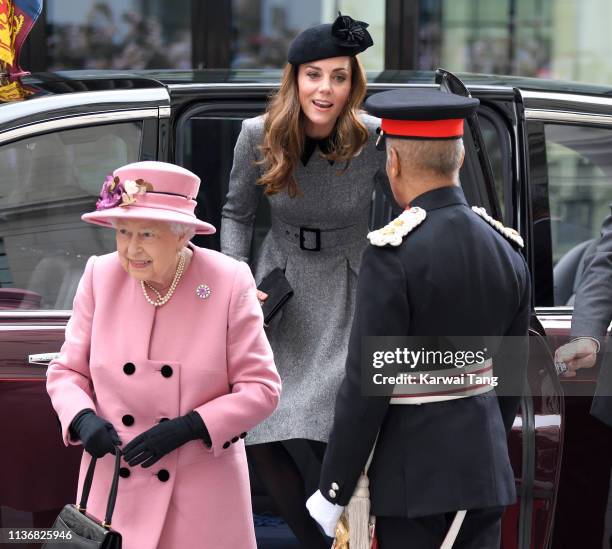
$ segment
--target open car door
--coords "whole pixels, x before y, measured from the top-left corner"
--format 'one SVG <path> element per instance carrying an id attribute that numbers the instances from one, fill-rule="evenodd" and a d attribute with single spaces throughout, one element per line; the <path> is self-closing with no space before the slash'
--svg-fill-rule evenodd
<path id="1" fill-rule="evenodd" d="M 593 252 L 604 220 L 609 214 L 612 201 L 612 99 L 608 97 L 597 98 L 586 94 L 514 88 L 517 113 L 518 154 L 523 193 L 522 205 L 531 220 L 527 225 L 528 255 L 535 287 L 534 302 L 540 333 L 545 333 L 551 349 L 557 348 L 569 340 L 577 290 L 581 284 L 586 258 Z M 612 466 L 612 440 L 609 427 L 589 414 L 601 365 L 580 370 L 576 377 L 559 377 L 564 396 L 565 419 L 563 433 L 562 463 L 557 490 L 553 547 L 595 547 L 608 546 L 609 531 L 604 533 L 606 511 L 610 510 L 610 470 Z"/>
<path id="2" fill-rule="evenodd" d="M 518 500 L 514 506 L 508 508 L 504 516 L 502 534 L 502 548 L 507 549 L 543 549 L 550 546 L 552 536 L 554 515 L 560 475 L 564 426 L 564 406 L 563 391 L 554 365 L 553 350 L 547 341 L 545 330 L 534 312 L 531 319 L 529 360 L 524 392 L 519 413 L 515 419 L 509 439 L 509 449 L 516 480 Z M 529 265 L 533 265 L 533 233 L 531 225 L 527 183 L 529 174 L 527 140 L 520 123 L 516 149 L 518 156 L 514 165 L 523 167 L 522 172 L 516 174 L 512 198 L 516 203 L 514 219 L 504 221 L 521 233 L 526 243 L 524 252 Z M 503 219 L 497 196 L 493 173 L 476 111 L 467 121 L 468 129 L 476 151 L 488 201 L 492 210 L 490 214 L 496 219 Z M 441 90 L 471 98 L 469 90 L 457 76 L 443 69 L 437 69 L 435 79 Z M 518 120 L 522 119 L 519 112 Z"/>

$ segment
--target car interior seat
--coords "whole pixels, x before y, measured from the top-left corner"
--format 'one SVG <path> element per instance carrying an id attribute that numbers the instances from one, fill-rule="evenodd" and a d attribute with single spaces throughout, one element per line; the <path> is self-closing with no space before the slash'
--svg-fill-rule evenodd
<path id="1" fill-rule="evenodd" d="M 41 308 L 45 309 L 68 310 L 72 309 L 72 305 L 78 284 L 85 268 L 85 258 L 79 259 L 54 255 L 41 258 L 32 271 L 27 289 L 36 292 L 42 296 Z"/>
<path id="2" fill-rule="evenodd" d="M 567 252 L 557 263 L 553 269 L 554 293 L 554 303 L 558 306 L 572 306 L 574 301 L 575 295 L 584 272 L 585 260 L 595 249 L 597 243 L 597 239 L 593 238 L 580 243 Z"/>

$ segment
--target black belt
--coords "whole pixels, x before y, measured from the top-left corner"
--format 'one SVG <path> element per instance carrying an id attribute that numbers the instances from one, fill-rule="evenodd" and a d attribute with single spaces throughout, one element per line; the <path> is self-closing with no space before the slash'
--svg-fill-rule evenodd
<path id="1" fill-rule="evenodd" d="M 278 219 L 274 219 L 272 223 L 272 230 L 284 240 L 296 245 L 302 250 L 317 252 L 341 246 L 345 246 L 361 240 L 366 244 L 367 226 L 364 225 L 363 231 L 359 231 L 356 225 L 334 229 L 323 229 L 308 227 L 290 225 Z"/>

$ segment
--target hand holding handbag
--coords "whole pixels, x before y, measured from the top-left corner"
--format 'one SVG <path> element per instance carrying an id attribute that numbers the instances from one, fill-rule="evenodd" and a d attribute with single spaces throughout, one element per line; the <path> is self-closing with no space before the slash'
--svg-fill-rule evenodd
<path id="1" fill-rule="evenodd" d="M 257 289 L 268 294 L 268 296 L 262 304 L 262 309 L 264 317 L 264 323 L 267 327 L 274 317 L 292 296 L 294 292 L 285 275 L 283 270 L 279 268 L 275 268 L 263 279 Z"/>
<path id="2" fill-rule="evenodd" d="M 81 499 L 79 505 L 69 504 L 64 507 L 54 522 L 52 528 L 65 533 L 60 541 L 49 541 L 43 545 L 41 549 L 122 549 L 122 535 L 111 528 L 111 522 L 116 500 L 118 488 L 121 453 L 120 448 L 115 448 L 115 465 L 104 521 L 101 522 L 96 518 L 86 512 L 88 498 L 91 489 L 97 458 L 92 458 L 84 481 Z"/>

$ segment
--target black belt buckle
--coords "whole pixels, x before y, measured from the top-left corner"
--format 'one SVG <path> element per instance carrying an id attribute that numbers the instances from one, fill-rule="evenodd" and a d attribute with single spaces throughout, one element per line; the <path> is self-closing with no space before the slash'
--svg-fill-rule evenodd
<path id="1" fill-rule="evenodd" d="M 321 247 L 320 246 L 320 229 L 312 229 L 303 227 L 299 227 L 299 239 L 300 249 L 308 251 L 320 251 Z M 315 247 L 311 248 L 305 247 L 304 242 L 305 244 L 305 232 L 311 232 L 315 234 Z"/>

